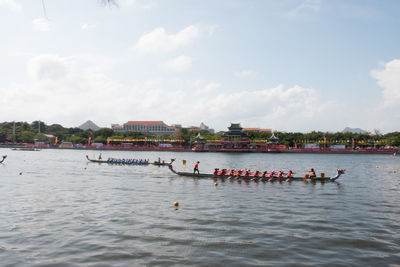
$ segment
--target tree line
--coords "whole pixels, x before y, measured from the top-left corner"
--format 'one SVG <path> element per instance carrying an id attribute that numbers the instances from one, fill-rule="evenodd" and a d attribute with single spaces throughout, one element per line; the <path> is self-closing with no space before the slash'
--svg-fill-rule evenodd
<path id="1" fill-rule="evenodd" d="M 54 124 L 48 125 L 40 121 L 35 121 L 31 123 L 25 122 L 6 122 L 0 123 L 0 143 L 22 143 L 45 142 L 54 144 L 57 137 L 58 143 L 65 142 L 71 142 L 75 144 L 87 144 L 90 136 L 91 142 L 106 143 L 108 138 L 115 139 L 141 139 L 145 138 L 168 139 L 177 139 L 184 140 L 183 144 L 188 145 L 194 142 L 199 133 L 206 140 L 221 140 L 223 132 L 211 133 L 204 130 L 196 130 L 192 131 L 185 128 L 180 129 L 172 135 L 154 135 L 137 132 L 120 132 L 114 131 L 110 128 L 102 128 L 96 131 L 88 130 L 83 130 L 77 127 L 67 128 L 59 124 Z M 278 132 L 273 133 L 279 138 L 279 143 L 292 147 L 296 146 L 301 147 L 305 144 L 313 143 L 328 147 L 332 145 L 345 145 L 349 147 L 353 145 L 363 147 L 380 146 L 391 146 L 400 147 L 400 132 L 394 132 L 383 134 L 376 132 L 373 134 L 363 133 L 339 132 L 333 133 L 329 132 L 313 131 L 308 133 L 294 132 Z M 268 140 L 272 134 L 271 132 L 247 132 L 250 141 L 262 141 Z"/>

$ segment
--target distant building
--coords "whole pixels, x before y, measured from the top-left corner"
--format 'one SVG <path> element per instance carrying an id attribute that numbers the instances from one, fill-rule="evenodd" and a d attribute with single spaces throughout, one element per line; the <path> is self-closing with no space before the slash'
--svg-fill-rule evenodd
<path id="1" fill-rule="evenodd" d="M 200 125 L 200 129 L 203 130 L 205 130 L 213 134 L 215 132 L 214 129 L 208 128 L 210 127 L 206 125 L 202 122 Z"/>
<path id="2" fill-rule="evenodd" d="M 88 130 L 96 131 L 100 130 L 100 127 L 95 124 L 95 123 L 90 120 L 87 121 L 78 127 L 79 129 L 87 131 Z"/>
<path id="3" fill-rule="evenodd" d="M 129 131 L 134 132 L 138 132 L 148 134 L 172 134 L 176 132 L 177 128 L 172 126 L 169 126 L 162 121 L 128 121 L 128 122 L 122 125 L 122 126 L 115 124 L 112 125 L 112 129 L 115 131 L 125 132 Z"/>
<path id="4" fill-rule="evenodd" d="M 231 126 L 227 128 L 230 130 L 226 132 L 221 137 L 228 141 L 234 141 L 232 140 L 239 141 L 247 141 L 249 136 L 244 132 L 243 133 L 243 129 L 240 125 L 240 123 L 231 123 Z"/>
<path id="5" fill-rule="evenodd" d="M 271 132 L 271 129 L 267 129 L 255 128 L 243 128 L 243 131 L 250 132 Z"/>
<path id="6" fill-rule="evenodd" d="M 203 122 L 199 125 L 201 126 L 190 126 L 186 128 L 191 131 L 200 130 L 204 130 L 209 132 L 213 134 L 215 132 L 214 129 L 209 128 L 209 126 L 205 125 Z"/>

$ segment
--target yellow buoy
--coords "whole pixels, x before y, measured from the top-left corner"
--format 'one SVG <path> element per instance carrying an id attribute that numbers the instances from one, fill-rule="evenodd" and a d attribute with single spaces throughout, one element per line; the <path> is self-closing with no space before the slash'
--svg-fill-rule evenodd
<path id="1" fill-rule="evenodd" d="M 218 182 L 216 182 L 215 181 L 214 186 L 218 186 Z"/>
<path id="2" fill-rule="evenodd" d="M 376 167 L 377 168 L 379 168 L 378 164 Z"/>
<path id="3" fill-rule="evenodd" d="M 176 207 L 179 206 L 179 202 L 177 201 L 176 201 L 172 204 Z"/>

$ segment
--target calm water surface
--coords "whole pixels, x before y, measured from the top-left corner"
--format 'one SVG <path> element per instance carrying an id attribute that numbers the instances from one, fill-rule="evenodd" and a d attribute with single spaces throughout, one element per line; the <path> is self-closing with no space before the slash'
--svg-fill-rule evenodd
<path id="1" fill-rule="evenodd" d="M 0 149 L 0 155 L 9 155 L 0 168 L 0 266 L 203 266 L 286 266 L 290 265 L 329 266 L 400 266 L 400 157 L 391 155 L 249 154 L 140 152 L 105 151 L 102 157 L 165 159 L 176 158 L 175 169 L 182 170 L 182 160 L 186 160 L 190 172 L 195 161 L 200 160 L 200 171 L 211 172 L 213 168 L 248 168 L 253 170 L 292 169 L 301 174 L 311 167 L 332 177 L 336 168 L 347 168 L 347 173 L 334 183 L 305 183 L 301 181 L 266 183 L 220 181 L 217 187 L 212 179 L 197 179 L 177 177 L 165 167 L 147 166 L 122 166 L 102 165 L 86 162 L 85 155 L 96 157 L 97 151 L 43 150 L 35 152 Z M 180 201 L 179 209 L 173 206 L 173 201 Z"/>

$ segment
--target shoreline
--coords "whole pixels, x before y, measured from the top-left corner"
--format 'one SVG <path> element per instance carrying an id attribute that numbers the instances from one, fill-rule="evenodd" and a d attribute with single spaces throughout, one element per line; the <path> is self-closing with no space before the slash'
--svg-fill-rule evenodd
<path id="1" fill-rule="evenodd" d="M 98 151 L 138 151 L 145 152 L 143 151 L 160 152 L 183 152 L 206 153 L 272 153 L 278 153 L 301 154 L 390 154 L 397 155 L 399 149 L 387 149 L 387 151 L 380 149 L 376 149 L 372 151 L 365 150 L 361 151 L 353 150 L 338 151 L 324 150 L 278 150 L 239 150 L 197 150 L 187 149 L 161 148 L 157 149 L 153 148 L 123 148 L 101 147 L 37 147 L 33 146 L 11 145 L 0 145 L 0 148 L 5 148 L 14 149 L 22 151 L 36 151 L 44 149 L 67 150 L 75 150 Z"/>

